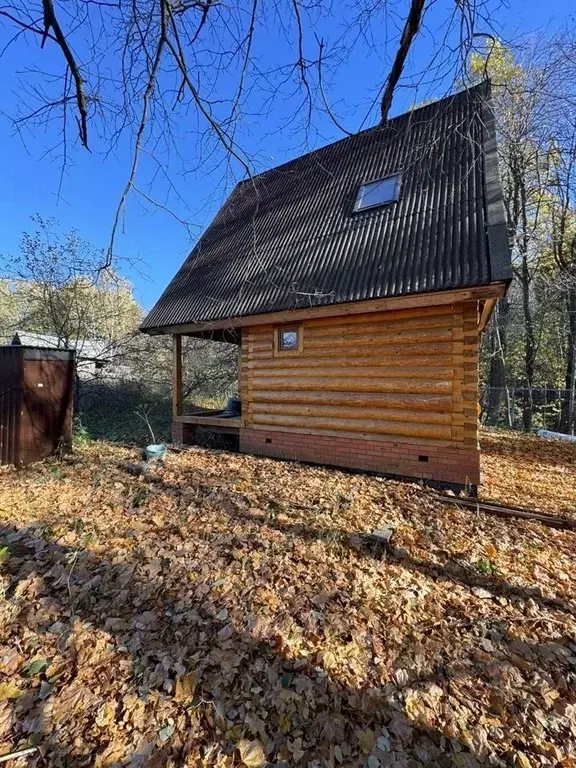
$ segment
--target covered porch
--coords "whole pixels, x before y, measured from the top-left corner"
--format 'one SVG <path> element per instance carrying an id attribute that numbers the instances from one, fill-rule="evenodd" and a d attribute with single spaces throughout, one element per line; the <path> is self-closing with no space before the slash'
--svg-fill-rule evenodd
<path id="1" fill-rule="evenodd" d="M 189 444 L 211 442 L 209 435 L 238 437 L 242 419 L 241 415 L 231 416 L 225 406 L 221 408 L 206 408 L 195 405 L 186 407 L 184 403 L 183 370 L 183 356 L 182 341 L 184 334 L 173 334 L 172 387 L 172 403 L 173 441 Z M 240 359 L 240 335 L 233 334 L 225 338 L 214 337 L 213 341 L 224 341 L 238 344 L 238 355 Z M 238 379 L 240 375 L 240 365 L 238 365 Z"/>

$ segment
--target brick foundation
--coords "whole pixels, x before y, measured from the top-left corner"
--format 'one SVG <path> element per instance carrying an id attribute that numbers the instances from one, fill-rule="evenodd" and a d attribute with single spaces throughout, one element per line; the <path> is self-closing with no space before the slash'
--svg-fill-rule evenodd
<path id="1" fill-rule="evenodd" d="M 197 444 L 194 425 L 191 424 L 172 421 L 172 440 L 174 443 L 178 443 L 186 445 L 192 445 Z"/>
<path id="2" fill-rule="evenodd" d="M 477 486 L 480 481 L 480 455 L 478 449 L 420 445 L 399 440 L 367 439 L 304 434 L 272 430 L 240 429 L 240 451 L 272 457 L 375 472 L 402 477 L 422 479 L 459 486 Z"/>
<path id="3" fill-rule="evenodd" d="M 184 428 L 186 425 L 180 422 L 172 421 L 172 442 L 181 444 L 185 442 L 184 437 Z"/>

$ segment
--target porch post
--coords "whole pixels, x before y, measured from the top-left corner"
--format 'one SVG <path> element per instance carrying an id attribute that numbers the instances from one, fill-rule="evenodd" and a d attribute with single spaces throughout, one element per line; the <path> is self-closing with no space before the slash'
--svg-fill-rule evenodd
<path id="1" fill-rule="evenodd" d="M 173 379 L 172 383 L 173 391 L 173 417 L 175 418 L 182 415 L 182 336 L 179 334 L 173 334 L 173 364 L 172 373 Z"/>

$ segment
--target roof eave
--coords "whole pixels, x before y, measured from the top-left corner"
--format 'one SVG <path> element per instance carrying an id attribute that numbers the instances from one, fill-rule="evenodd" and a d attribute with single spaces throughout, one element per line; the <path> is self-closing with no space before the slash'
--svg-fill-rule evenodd
<path id="1" fill-rule="evenodd" d="M 284 324 L 319 317 L 342 316 L 407 308 L 444 305 L 469 301 L 481 301 L 493 298 L 501 298 L 506 292 L 508 285 L 506 279 L 489 283 L 447 290 L 408 294 L 376 299 L 364 300 L 333 304 L 321 305 L 311 308 L 284 310 L 254 315 L 231 317 L 221 320 L 205 321 L 197 323 L 184 323 L 170 326 L 140 327 L 141 331 L 150 335 L 182 334 L 187 335 L 201 335 L 205 338 L 212 338 L 215 332 L 226 330 L 232 331 L 239 328 L 253 325 Z"/>

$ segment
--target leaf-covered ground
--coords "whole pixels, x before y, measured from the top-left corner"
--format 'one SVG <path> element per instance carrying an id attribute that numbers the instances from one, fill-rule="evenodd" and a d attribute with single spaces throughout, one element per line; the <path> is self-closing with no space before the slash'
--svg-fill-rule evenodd
<path id="1" fill-rule="evenodd" d="M 169 456 L 166 467 L 144 478 L 127 474 L 126 463 L 136 459 L 135 452 L 101 443 L 90 445 L 69 460 L 46 462 L 18 473 L 0 472 L 0 590 L 0 755 L 35 746 L 37 751 L 10 763 L 14 766 L 308 766 L 522 766 L 576 766 L 576 534 L 529 522 L 504 520 L 451 507 L 417 486 L 233 454 L 197 450 Z M 490 434 L 487 459 L 491 496 L 513 489 L 533 452 L 540 468 L 548 445 L 520 440 L 517 455 L 511 448 L 514 439 Z M 392 550 L 385 555 L 361 535 L 386 524 L 395 526 Z M 536 504 L 534 476 L 524 506 Z M 554 483 L 540 495 L 553 506 Z"/>
<path id="2" fill-rule="evenodd" d="M 482 436 L 482 460 L 483 482 L 481 493 L 482 498 L 491 499 L 510 506 L 526 507 L 564 516 L 576 517 L 576 443 L 558 440 L 550 440 L 514 432 L 485 430 Z"/>

